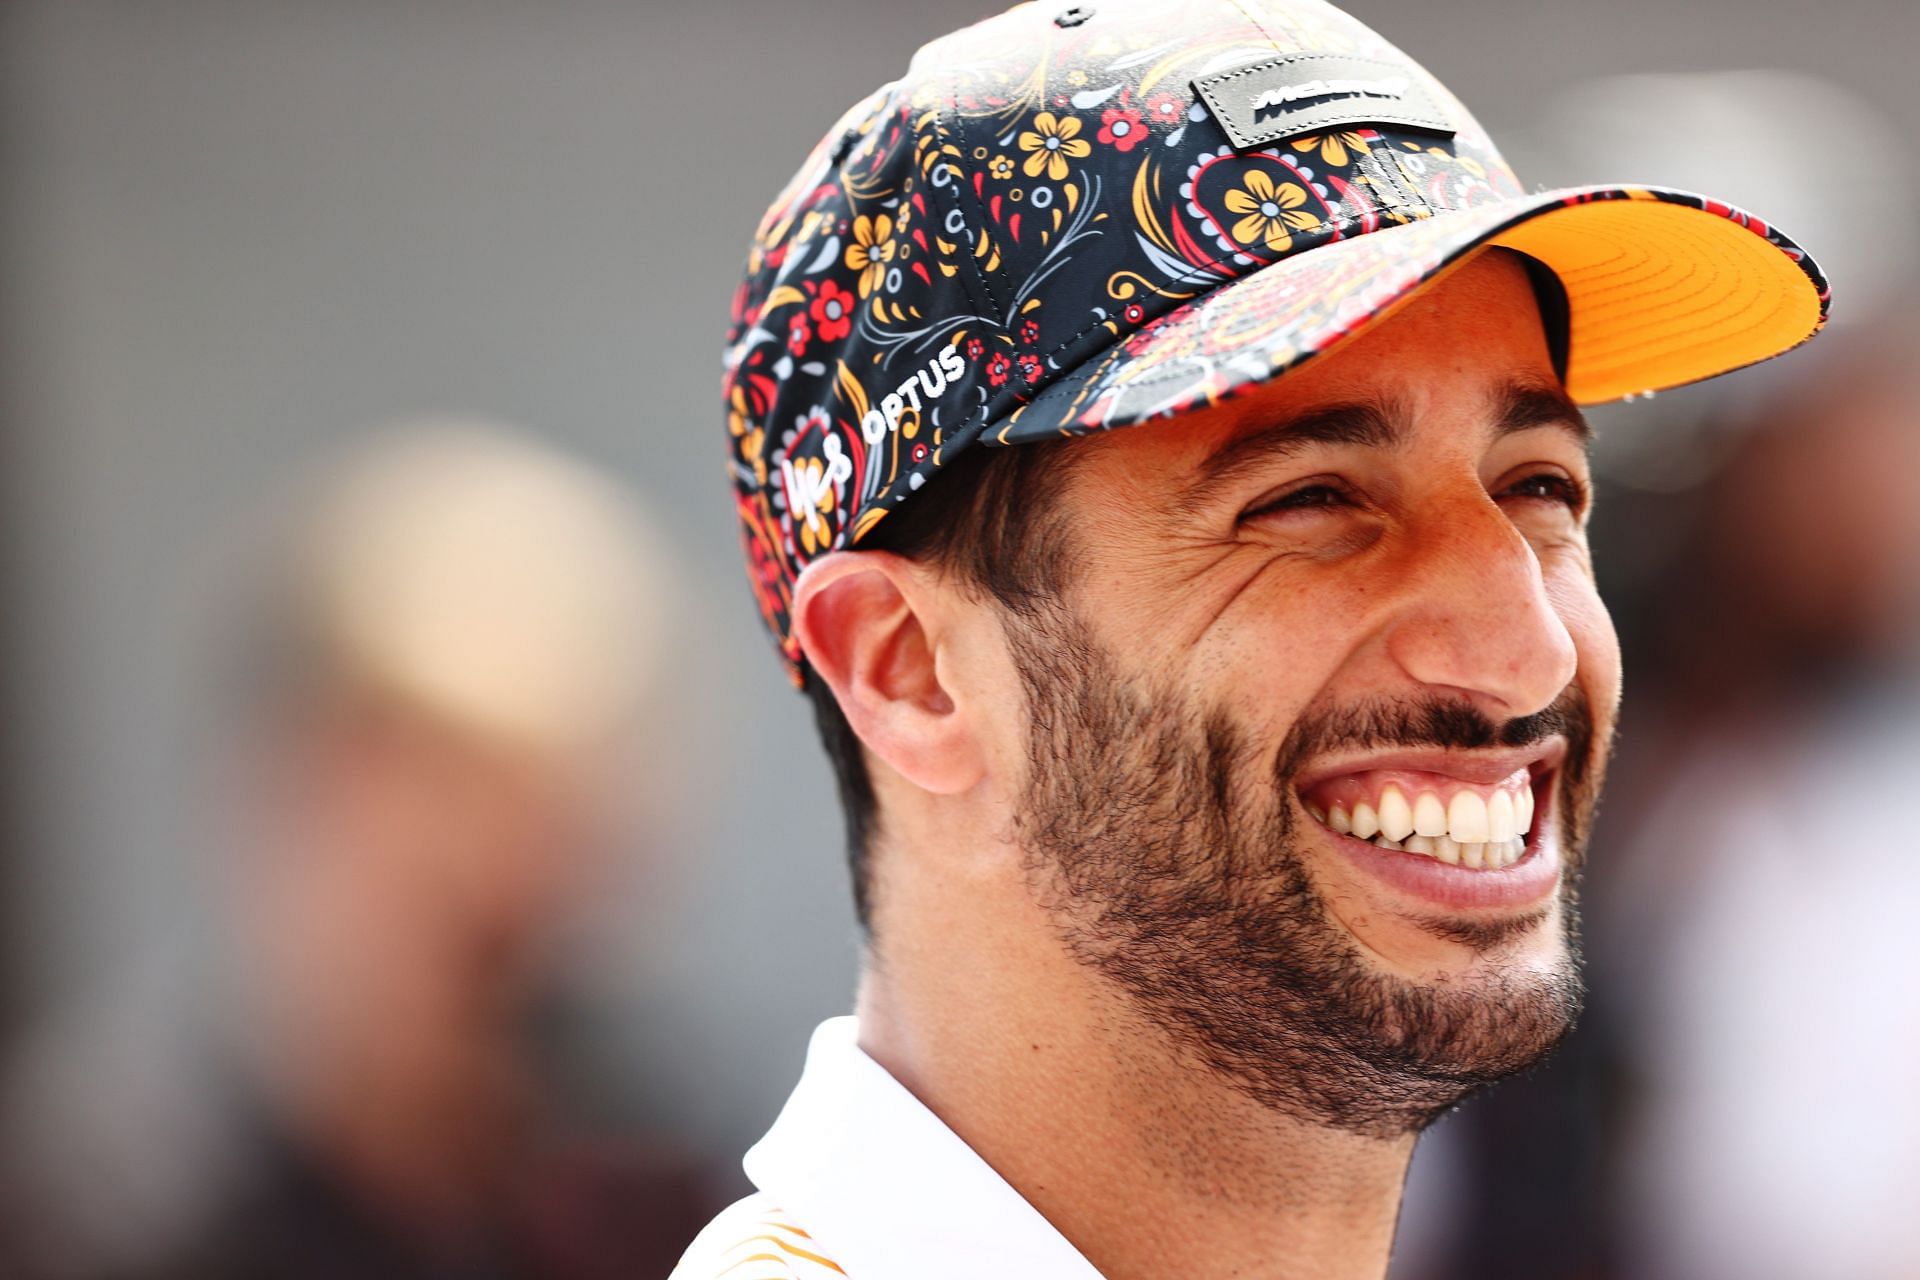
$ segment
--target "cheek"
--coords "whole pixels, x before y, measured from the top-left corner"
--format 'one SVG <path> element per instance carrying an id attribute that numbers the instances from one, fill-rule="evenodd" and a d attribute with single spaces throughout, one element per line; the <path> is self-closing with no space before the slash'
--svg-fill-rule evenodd
<path id="1" fill-rule="evenodd" d="M 1300 571 L 1300 565 L 1269 565 L 1253 579 L 1239 583 L 1228 599 L 1193 602 L 1203 607 L 1201 630 L 1184 654 L 1167 653 L 1165 671 L 1185 670 L 1191 689 L 1218 705 L 1231 705 L 1240 724 L 1268 736 L 1281 735 L 1337 682 L 1373 629 L 1380 602 L 1369 577 L 1361 574 Z"/>
<path id="2" fill-rule="evenodd" d="M 1619 644 L 1610 614 L 1600 598 L 1587 562 L 1568 561 L 1546 573 L 1545 586 L 1550 603 L 1572 638 L 1578 658 L 1577 678 L 1590 700 L 1600 738 L 1605 741 L 1617 716 L 1622 676 Z"/>

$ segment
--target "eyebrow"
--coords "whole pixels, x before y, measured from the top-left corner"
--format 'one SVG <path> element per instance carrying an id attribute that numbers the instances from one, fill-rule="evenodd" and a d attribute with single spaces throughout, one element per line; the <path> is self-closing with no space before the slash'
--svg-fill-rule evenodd
<path id="1" fill-rule="evenodd" d="M 1412 416 L 1404 404 L 1389 397 L 1324 406 L 1254 431 L 1222 445 L 1201 462 L 1196 476 L 1186 487 L 1185 498 L 1190 502 L 1250 471 L 1284 460 L 1315 444 L 1346 444 L 1381 449 L 1402 448 Z M 1564 429 L 1585 451 L 1593 432 L 1581 411 L 1560 387 L 1542 382 L 1518 381 L 1501 384 L 1492 397 L 1494 408 L 1490 428 L 1494 439 L 1541 427 Z"/>

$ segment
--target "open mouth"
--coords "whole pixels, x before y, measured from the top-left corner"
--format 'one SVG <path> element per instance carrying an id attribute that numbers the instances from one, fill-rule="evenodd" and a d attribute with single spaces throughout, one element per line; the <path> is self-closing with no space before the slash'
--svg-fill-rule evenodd
<path id="1" fill-rule="evenodd" d="M 1431 858 L 1440 863 L 1473 871 L 1500 871 L 1524 861 L 1535 846 L 1535 821 L 1556 770 L 1551 759 L 1484 764 L 1469 778 L 1429 768 L 1374 768 L 1340 774 L 1302 786 L 1299 797 L 1311 816 L 1335 834 L 1371 843 L 1380 848 Z"/>

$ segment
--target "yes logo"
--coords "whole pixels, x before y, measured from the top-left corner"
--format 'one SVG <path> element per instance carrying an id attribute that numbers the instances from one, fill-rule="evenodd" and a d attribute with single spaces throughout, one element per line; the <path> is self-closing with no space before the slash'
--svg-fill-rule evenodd
<path id="1" fill-rule="evenodd" d="M 828 433 L 822 440 L 823 459 L 802 459 L 797 465 L 790 459 L 783 458 L 780 465 L 789 514 L 796 528 L 811 529 L 819 522 L 821 511 L 833 509 L 835 492 L 852 474 L 852 463 L 845 453 L 839 437 Z"/>

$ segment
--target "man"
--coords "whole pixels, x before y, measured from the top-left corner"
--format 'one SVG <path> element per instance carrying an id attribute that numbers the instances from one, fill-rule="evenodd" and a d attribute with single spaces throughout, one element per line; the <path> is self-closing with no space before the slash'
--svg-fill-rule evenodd
<path id="1" fill-rule="evenodd" d="M 1598 188 L 1529 197 L 1457 100 L 1390 44 L 1316 0 L 1022 8 L 935 43 L 830 133 L 763 221 L 737 303 L 727 388 L 739 512 L 762 611 L 817 712 L 842 785 L 867 952 L 857 1016 L 822 1026 L 793 1100 L 745 1164 L 759 1191 L 708 1227 L 675 1273 L 685 1280 L 758 1276 L 1381 1276 L 1407 1163 L 1420 1128 L 1470 1092 L 1541 1057 L 1575 1017 L 1574 887 L 1619 696 L 1617 651 L 1586 555 L 1586 426 L 1576 406 L 1719 374 L 1804 341 L 1825 316 L 1825 285 L 1798 249 L 1750 216 L 1680 193 Z"/>
<path id="2" fill-rule="evenodd" d="M 219 635 L 233 638 L 229 667 L 247 674 L 219 795 L 233 845 L 219 863 L 219 939 L 201 998 L 175 1002 L 172 1019 L 76 1021 L 50 1029 L 8 1089 L 5 1229 L 29 1255 L 5 1274 L 67 1279 L 359 1278 L 661 1275 L 704 1216 L 700 1172 L 670 1151 L 596 1123 L 556 1090 L 555 1015 L 568 1007 L 552 951 L 585 887 L 611 871 L 610 842 L 657 813 L 660 798 L 606 788 L 657 697 L 662 634 L 652 620 L 672 587 L 647 561 L 644 517 L 598 473 L 520 433 L 479 422 L 424 420 L 359 442 L 259 543 L 254 577 Z"/>

